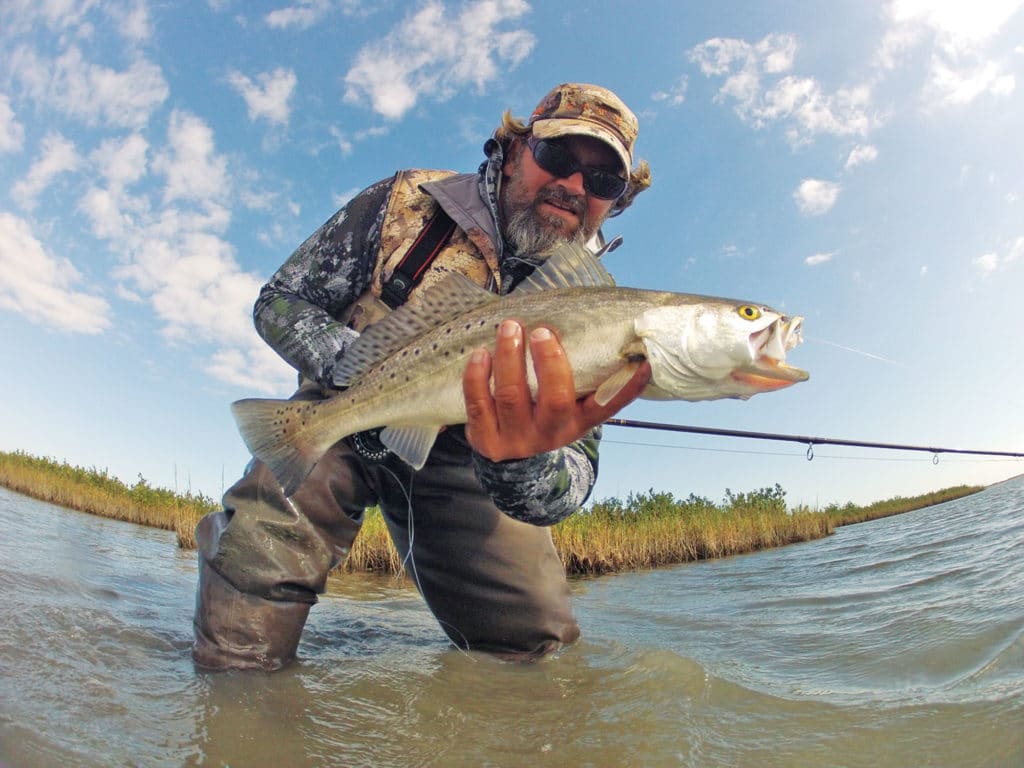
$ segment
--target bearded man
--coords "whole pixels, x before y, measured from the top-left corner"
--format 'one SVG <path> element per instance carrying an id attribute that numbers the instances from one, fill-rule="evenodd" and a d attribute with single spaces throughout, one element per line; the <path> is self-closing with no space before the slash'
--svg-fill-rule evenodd
<path id="1" fill-rule="evenodd" d="M 524 661 L 548 654 L 579 637 L 563 567 L 554 548 L 548 527 L 576 511 L 587 499 L 597 476 L 600 424 L 641 393 L 651 374 L 646 364 L 611 402 L 599 407 L 592 396 L 577 400 L 565 352 L 549 328 L 531 330 L 528 346 L 538 383 L 535 397 L 527 384 L 525 330 L 511 318 L 499 326 L 494 354 L 479 349 L 472 355 L 463 378 L 468 423 L 441 432 L 424 467 L 417 472 L 383 448 L 372 431 L 343 439 L 329 450 L 298 489 L 288 497 L 267 467 L 255 459 L 223 499 L 223 510 L 204 517 L 197 529 L 200 566 L 192 654 L 199 667 L 277 669 L 294 658 L 308 612 L 324 589 L 328 571 L 346 558 L 367 507 L 379 505 L 396 548 L 413 572 L 417 587 L 452 644 Z M 336 213 L 295 251 L 262 289 L 254 308 L 255 325 L 262 338 L 300 373 L 297 399 L 319 399 L 336 394 L 335 371 L 350 345 L 366 327 L 456 270 L 495 293 L 507 294 L 560 244 L 575 242 L 596 252 L 606 246 L 600 225 L 622 211 L 651 183 L 647 163 L 633 161 L 638 119 L 613 92 L 595 85 L 568 83 L 553 88 L 524 123 L 505 112 L 476 174 L 407 169 L 367 188 Z"/>

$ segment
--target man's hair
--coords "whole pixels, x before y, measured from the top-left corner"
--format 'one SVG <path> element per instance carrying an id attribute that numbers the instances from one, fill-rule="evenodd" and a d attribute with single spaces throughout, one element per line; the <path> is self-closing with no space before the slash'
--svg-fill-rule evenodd
<path id="1" fill-rule="evenodd" d="M 626 190 L 622 196 L 616 200 L 609 215 L 614 216 L 619 214 L 631 205 L 638 194 L 650 187 L 651 183 L 650 167 L 647 161 L 640 159 L 629 172 L 629 181 Z M 494 137 L 502 147 L 503 152 L 507 155 L 513 143 L 518 139 L 525 147 L 525 139 L 531 135 L 531 128 L 518 118 L 513 117 L 510 110 L 503 112 L 501 125 L 494 131 Z"/>

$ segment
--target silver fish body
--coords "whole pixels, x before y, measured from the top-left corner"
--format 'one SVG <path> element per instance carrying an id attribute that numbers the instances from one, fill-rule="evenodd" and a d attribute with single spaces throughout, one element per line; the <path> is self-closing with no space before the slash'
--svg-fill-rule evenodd
<path id="1" fill-rule="evenodd" d="M 595 393 L 600 402 L 607 402 L 628 382 L 643 360 L 650 360 L 653 378 L 641 398 L 694 400 L 748 397 L 808 379 L 805 371 L 785 365 L 785 353 L 799 342 L 802 318 L 788 318 L 764 306 L 718 298 L 615 286 L 598 261 L 581 249 L 561 249 L 508 297 L 498 297 L 455 274 L 423 295 L 419 303 L 405 305 L 366 330 L 345 355 L 341 371 L 349 387 L 335 397 L 323 401 L 238 400 L 232 407 L 241 433 L 251 452 L 269 466 L 290 496 L 330 445 L 352 434 L 383 425 L 382 442 L 415 469 L 422 467 L 441 427 L 466 421 L 461 379 L 471 353 L 480 347 L 493 351 L 497 328 L 506 317 L 520 321 L 527 330 L 545 325 L 558 335 L 573 371 L 577 396 Z M 527 354 L 528 381 L 536 392 L 536 379 Z"/>

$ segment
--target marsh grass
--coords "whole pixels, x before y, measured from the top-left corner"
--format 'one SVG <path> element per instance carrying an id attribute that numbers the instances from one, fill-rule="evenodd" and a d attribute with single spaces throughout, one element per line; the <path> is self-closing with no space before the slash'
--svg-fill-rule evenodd
<path id="1" fill-rule="evenodd" d="M 679 500 L 670 493 L 653 491 L 599 501 L 552 527 L 552 538 L 569 574 L 594 575 L 739 554 L 827 536 L 838 526 L 889 516 L 957 498 L 982 490 L 981 486 L 958 486 L 915 497 L 896 497 L 864 506 L 834 504 L 819 510 L 806 507 L 787 508 L 784 489 L 777 485 L 746 492 L 734 492 L 727 488 L 720 504 L 694 495 Z M 0 485 L 27 495 L 84 512 L 175 531 L 180 548 L 195 548 L 194 529 L 200 518 L 220 505 L 208 497 L 151 487 L 141 476 L 131 487 L 108 475 L 107 470 L 87 469 L 19 452 L 0 452 Z M 361 531 L 340 570 L 400 574 L 402 563 L 391 542 L 381 511 L 375 507 L 366 511 Z"/>
<path id="2" fill-rule="evenodd" d="M 22 452 L 0 452 L 0 485 L 32 497 L 72 509 L 109 518 L 176 531 L 180 547 L 189 542 L 194 546 L 194 527 L 201 517 L 219 506 L 211 499 L 203 495 L 183 494 L 152 486 L 140 475 L 138 481 L 130 486 L 109 475 L 106 469 L 84 468 L 47 458 L 38 458 Z"/>

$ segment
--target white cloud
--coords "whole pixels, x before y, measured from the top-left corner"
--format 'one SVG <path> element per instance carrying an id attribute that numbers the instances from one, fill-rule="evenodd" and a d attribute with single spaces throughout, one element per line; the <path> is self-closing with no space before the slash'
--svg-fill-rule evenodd
<path id="1" fill-rule="evenodd" d="M 733 102 L 735 111 L 741 119 L 758 129 L 777 122 L 786 122 L 788 139 L 794 143 L 806 142 L 818 134 L 839 135 L 866 135 L 878 121 L 871 113 L 871 89 L 866 85 L 840 89 L 828 95 L 815 79 L 787 74 L 792 68 L 797 48 L 796 38 L 790 35 L 772 34 L 753 44 L 733 38 L 712 38 L 694 47 L 689 53 L 690 60 L 698 65 L 706 77 L 725 77 L 715 100 Z"/>
<path id="2" fill-rule="evenodd" d="M 24 208 L 30 210 L 35 207 L 37 196 L 58 176 L 76 169 L 81 161 L 73 143 L 57 133 L 51 132 L 45 136 L 41 143 L 40 153 L 24 178 L 15 183 L 11 190 L 12 197 Z"/>
<path id="3" fill-rule="evenodd" d="M 44 60 L 34 51 L 21 46 L 12 57 L 12 70 L 25 86 L 31 97 L 91 126 L 102 125 L 121 128 L 141 128 L 147 123 L 151 113 L 167 99 L 170 90 L 158 66 L 144 59 L 137 59 L 127 70 L 119 71 L 86 61 L 78 48 L 72 47 L 54 61 Z"/>
<path id="4" fill-rule="evenodd" d="M 301 29 L 307 29 L 328 15 L 332 7 L 331 0 L 300 0 L 292 5 L 269 12 L 264 19 L 268 27 L 281 29 L 291 27 L 297 27 Z"/>
<path id="5" fill-rule="evenodd" d="M 955 68 L 940 60 L 935 60 L 932 65 L 930 76 L 924 90 L 925 100 L 930 104 L 944 106 L 968 105 L 981 95 L 1006 96 L 1014 92 L 1016 83 L 1014 74 L 1005 73 L 1002 66 L 992 61 L 983 62 L 975 66 Z"/>
<path id="6" fill-rule="evenodd" d="M 106 300 L 97 294 L 75 289 L 83 278 L 68 259 L 57 257 L 48 252 L 34 235 L 28 222 L 7 212 L 0 212 L 0 307 L 21 314 L 32 322 L 60 331 L 97 335 L 111 326 L 110 307 Z"/>
<path id="7" fill-rule="evenodd" d="M 984 277 L 1007 268 L 1015 262 L 1024 260 L 1024 234 L 1011 242 L 1006 244 L 1002 254 L 995 252 L 987 253 L 973 259 L 972 262 L 979 270 Z"/>
<path id="8" fill-rule="evenodd" d="M 137 181 L 146 175 L 147 169 L 148 142 L 139 134 L 132 134 L 124 138 L 107 139 L 101 143 L 100 147 L 92 152 L 89 158 L 100 175 L 114 185 L 120 187 Z"/>
<path id="9" fill-rule="evenodd" d="M 15 113 L 11 108 L 9 100 L 5 94 L 0 93 L 0 153 L 19 151 L 22 147 L 24 138 L 24 127 L 16 120 Z"/>
<path id="10" fill-rule="evenodd" d="M 822 215 L 830 210 L 835 204 L 842 187 L 838 183 L 815 179 L 804 179 L 793 194 L 794 199 L 801 213 L 812 216 Z"/>
<path id="11" fill-rule="evenodd" d="M 224 236 L 232 217 L 228 205 L 232 188 L 227 159 L 216 151 L 212 129 L 197 116 L 177 110 L 168 117 L 167 146 L 147 162 L 151 150 L 145 139 L 137 133 L 103 142 L 88 158 L 94 181 L 77 204 L 89 221 L 94 235 L 105 242 L 121 262 L 113 271 L 115 293 L 126 300 L 148 304 L 162 324 L 162 334 L 173 344 L 210 346 L 212 356 L 203 365 L 206 372 L 230 383 L 240 383 L 268 394 L 280 394 L 294 388 L 294 372 L 273 353 L 267 354 L 251 323 L 252 306 L 263 279 L 240 268 L 232 245 Z M 228 364 L 242 360 L 240 369 Z"/>
<path id="12" fill-rule="evenodd" d="M 1010 19 L 1024 7 L 1024 0 L 978 0 L 969 4 L 959 0 L 894 0 L 885 8 L 891 25 L 876 55 L 876 62 L 884 69 L 894 69 L 908 52 L 925 43 L 931 43 L 929 70 L 922 95 L 927 106 L 935 107 L 965 105 L 983 95 L 1006 96 L 1015 90 L 1015 77 L 1006 63 L 991 58 L 988 46 Z"/>
<path id="13" fill-rule="evenodd" d="M 452 15 L 439 0 L 429 1 L 408 17 L 382 39 L 369 43 L 357 53 L 354 63 L 345 76 L 347 102 L 360 103 L 368 99 L 372 110 L 390 119 L 399 119 L 423 97 L 444 101 L 460 87 L 474 84 L 478 90 L 500 77 L 501 71 L 516 66 L 528 56 L 537 41 L 527 30 L 498 31 L 501 25 L 526 13 L 530 6 L 523 0 L 480 0 L 466 5 Z"/>
<path id="14" fill-rule="evenodd" d="M 287 125 L 290 114 L 289 102 L 294 91 L 297 81 L 294 71 L 283 68 L 277 68 L 272 71 L 258 74 L 255 82 L 236 70 L 229 73 L 228 80 L 232 87 L 242 96 L 246 103 L 250 120 L 264 119 L 275 125 Z"/>
<path id="15" fill-rule="evenodd" d="M 999 265 L 999 258 L 997 253 L 991 252 L 975 258 L 973 262 L 983 274 L 989 274 L 995 271 Z"/>
<path id="16" fill-rule="evenodd" d="M 230 190 L 226 158 L 215 153 L 213 132 L 203 120 L 196 116 L 177 109 L 170 116 L 168 131 L 168 148 L 156 156 L 153 165 L 155 171 L 165 175 L 164 202 L 183 200 L 202 203 L 223 200 Z"/>
<path id="17" fill-rule="evenodd" d="M 847 170 L 863 164 L 872 162 L 878 158 L 878 151 L 876 147 L 872 145 L 857 145 L 851 151 L 848 156 L 844 166 Z"/>
<path id="18" fill-rule="evenodd" d="M 818 253 L 805 258 L 805 264 L 812 267 L 831 261 L 837 252 L 833 251 L 832 252 Z"/>
<path id="19" fill-rule="evenodd" d="M 688 85 L 688 78 L 684 75 L 674 86 L 665 91 L 658 91 L 651 95 L 654 101 L 664 101 L 671 106 L 678 106 L 684 104 Z"/>

